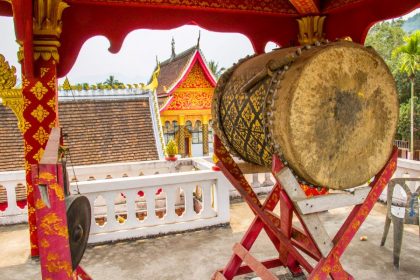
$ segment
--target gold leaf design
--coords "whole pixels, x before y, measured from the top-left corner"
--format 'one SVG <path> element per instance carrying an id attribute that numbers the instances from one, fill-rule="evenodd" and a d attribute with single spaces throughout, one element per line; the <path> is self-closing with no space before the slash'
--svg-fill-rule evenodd
<path id="1" fill-rule="evenodd" d="M 42 148 L 41 147 L 38 151 L 33 157 L 38 163 L 42 157 L 43 153 L 44 153 L 44 149 Z"/>
<path id="2" fill-rule="evenodd" d="M 48 107 L 49 105 L 54 112 L 56 108 L 56 100 L 54 96 L 53 98 L 48 101 L 47 103 Z"/>
<path id="3" fill-rule="evenodd" d="M 67 225 L 65 225 L 62 219 L 55 213 L 49 213 L 43 217 L 40 224 L 40 228 L 43 230 L 46 235 L 50 235 L 61 236 L 65 238 L 68 238 L 68 234 Z"/>
<path id="4" fill-rule="evenodd" d="M 45 180 L 49 181 L 57 179 L 55 178 L 57 177 L 53 174 L 49 172 L 42 172 L 39 176 L 39 178 Z"/>
<path id="5" fill-rule="evenodd" d="M 38 107 L 31 112 L 31 115 L 35 118 L 41 123 L 49 114 L 49 112 L 48 111 L 44 109 L 42 105 L 38 105 Z"/>
<path id="6" fill-rule="evenodd" d="M 15 86 L 16 82 L 16 68 L 13 66 L 10 67 L 8 62 L 6 61 L 4 56 L 0 54 L 0 90 L 7 89 L 11 89 Z"/>
<path id="7" fill-rule="evenodd" d="M 41 67 L 40 70 L 40 77 L 43 78 L 44 77 L 47 72 L 48 74 L 49 68 Z"/>
<path id="8" fill-rule="evenodd" d="M 36 210 L 37 208 L 38 210 L 44 208 L 46 206 L 42 200 L 41 199 L 37 199 L 35 203 Z"/>
<path id="9" fill-rule="evenodd" d="M 19 128 L 21 131 L 23 135 L 31 126 L 31 124 L 22 117 L 22 118 L 19 122 Z"/>
<path id="10" fill-rule="evenodd" d="M 55 90 L 56 84 L 56 77 L 55 74 L 47 84 L 52 90 Z"/>
<path id="11" fill-rule="evenodd" d="M 41 100 L 43 97 L 48 91 L 49 90 L 45 87 L 44 87 L 42 83 L 38 81 L 35 85 L 35 86 L 30 89 L 30 93 L 31 92 L 35 95 L 38 100 Z"/>
<path id="12" fill-rule="evenodd" d="M 43 127 L 40 127 L 37 132 L 33 135 L 33 138 L 38 141 L 41 145 L 43 145 L 47 142 L 49 135 L 45 130 Z"/>
<path id="13" fill-rule="evenodd" d="M 24 147 L 24 154 L 26 154 L 30 152 L 33 148 L 31 145 L 27 144 L 25 144 Z"/>

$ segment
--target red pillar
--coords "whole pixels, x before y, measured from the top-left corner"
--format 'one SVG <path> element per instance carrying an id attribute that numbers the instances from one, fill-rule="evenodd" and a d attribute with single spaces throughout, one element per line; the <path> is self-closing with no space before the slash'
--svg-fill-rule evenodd
<path id="1" fill-rule="evenodd" d="M 31 168 L 31 164 L 37 164 L 42 156 L 52 127 L 56 126 L 58 119 L 57 92 L 57 80 L 56 71 L 57 61 L 50 55 L 49 57 L 40 55 L 34 62 L 34 78 L 25 78 L 24 63 L 22 63 L 22 94 L 24 101 L 23 117 L 24 121 L 22 125 L 23 129 L 26 180 L 27 187 L 28 219 L 30 235 L 31 257 L 39 255 L 37 234 L 36 229 L 36 221 Z"/>

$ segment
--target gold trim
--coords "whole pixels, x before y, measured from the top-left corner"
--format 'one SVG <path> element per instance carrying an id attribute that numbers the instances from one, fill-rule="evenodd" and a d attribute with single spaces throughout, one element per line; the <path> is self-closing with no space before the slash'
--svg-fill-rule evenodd
<path id="1" fill-rule="evenodd" d="M 318 41 L 324 41 L 323 26 L 326 16 L 308 16 L 300 19 L 297 19 L 299 27 L 298 41 L 302 45 L 308 45 L 313 44 Z"/>
<path id="2" fill-rule="evenodd" d="M 158 85 L 158 77 L 160 73 L 160 63 L 157 64 L 157 69 L 153 72 L 152 77 L 152 81 L 147 85 L 141 85 L 141 89 L 145 91 L 148 90 L 155 91 L 157 89 Z"/>

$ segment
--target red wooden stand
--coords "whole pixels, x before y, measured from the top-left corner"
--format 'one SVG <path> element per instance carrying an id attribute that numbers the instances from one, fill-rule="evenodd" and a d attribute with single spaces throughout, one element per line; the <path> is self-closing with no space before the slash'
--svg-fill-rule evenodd
<path id="1" fill-rule="evenodd" d="M 53 128 L 42 159 L 39 164 L 32 165 L 32 181 L 34 185 L 34 193 L 36 224 L 42 279 L 46 280 L 50 279 L 59 280 L 92 280 L 90 276 L 79 266 L 72 272 L 72 265 L 67 220 L 64 184 L 63 167 L 58 161 L 58 150 L 60 139 L 60 128 Z"/>
<path id="2" fill-rule="evenodd" d="M 215 272 L 212 279 L 219 280 L 232 279 L 236 276 L 248 273 L 253 271 L 262 279 L 278 280 L 268 269 L 280 266 L 287 267 L 294 276 L 303 274 L 302 268 L 309 274 L 307 279 L 334 279 L 355 279 L 344 270 L 339 259 L 366 218 L 396 169 L 397 149 L 395 149 L 385 167 L 375 176 L 375 180 L 369 185 L 370 189 L 365 200 L 355 206 L 333 239 L 329 238 L 318 218 L 317 213 L 303 214 L 296 204 L 297 200 L 303 193 L 294 177 L 290 176 L 290 170 L 284 166 L 280 159 L 274 155 L 272 172 L 277 182 L 263 205 L 261 203 L 240 169 L 216 135 L 214 152 L 219 160 L 217 165 L 232 184 L 239 192 L 256 216 L 240 243 L 236 243 L 233 248 L 233 254 L 224 269 Z M 250 254 L 250 249 L 263 228 L 265 230 L 279 254 L 278 258 L 267 260 L 260 262 Z M 297 229 L 292 223 L 293 214 L 298 218 L 304 230 Z M 315 267 L 310 264 L 297 249 L 303 252 L 317 262 Z M 271 211 L 280 203 L 280 217 Z"/>

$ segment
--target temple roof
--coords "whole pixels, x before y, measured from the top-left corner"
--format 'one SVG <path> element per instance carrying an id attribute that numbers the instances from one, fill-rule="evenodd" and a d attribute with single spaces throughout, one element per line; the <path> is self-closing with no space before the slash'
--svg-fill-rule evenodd
<path id="1" fill-rule="evenodd" d="M 64 10 L 61 20 L 62 24 L 59 52 L 60 60 L 58 67 L 58 77 L 63 77 L 69 72 L 76 60 L 82 46 L 89 38 L 100 35 L 107 37 L 110 42 L 110 52 L 117 53 L 121 48 L 125 38 L 131 31 L 138 29 L 171 29 L 187 24 L 196 24 L 205 29 L 218 32 L 238 32 L 248 37 L 257 53 L 263 53 L 266 45 L 270 41 L 284 47 L 297 45 L 298 24 L 296 19 L 309 15 L 319 15 L 326 16 L 325 25 L 325 33 L 328 40 L 350 36 L 355 42 L 363 43 L 368 30 L 374 23 L 387 19 L 398 17 L 420 7 L 420 2 L 416 0 L 288 0 L 236 0 L 214 1 L 130 0 L 65 0 L 69 7 Z M 25 70 L 27 75 L 33 74 L 33 57 L 32 32 L 28 32 L 27 23 L 32 21 L 33 4 L 37 1 L 0 1 L 0 15 L 12 16 L 14 12 L 17 41 L 23 42 L 25 62 L 27 66 Z M 63 0 L 49 1 L 54 2 Z"/>
<path id="2" fill-rule="evenodd" d="M 63 133 L 68 135 L 64 142 L 70 149 L 72 165 L 85 165 L 116 162 L 155 160 L 159 159 L 155 141 L 148 96 L 135 98 L 115 98 L 100 99 L 96 98 L 71 100 L 59 100 L 59 107 L 60 125 L 63 129 Z M 10 109 L 0 105 L 0 163 L 0 171 L 21 170 L 24 163 L 23 140 L 17 125 L 17 120 Z"/>
<path id="3" fill-rule="evenodd" d="M 208 66 L 203 55 L 197 43 L 197 45 L 186 50 L 176 55 L 173 55 L 168 59 L 160 63 L 160 73 L 158 77 L 158 84 L 157 93 L 159 97 L 167 96 L 175 89 L 186 76 L 194 63 L 198 62 L 202 67 L 206 76 L 211 83 L 215 86 L 216 80 Z"/>

